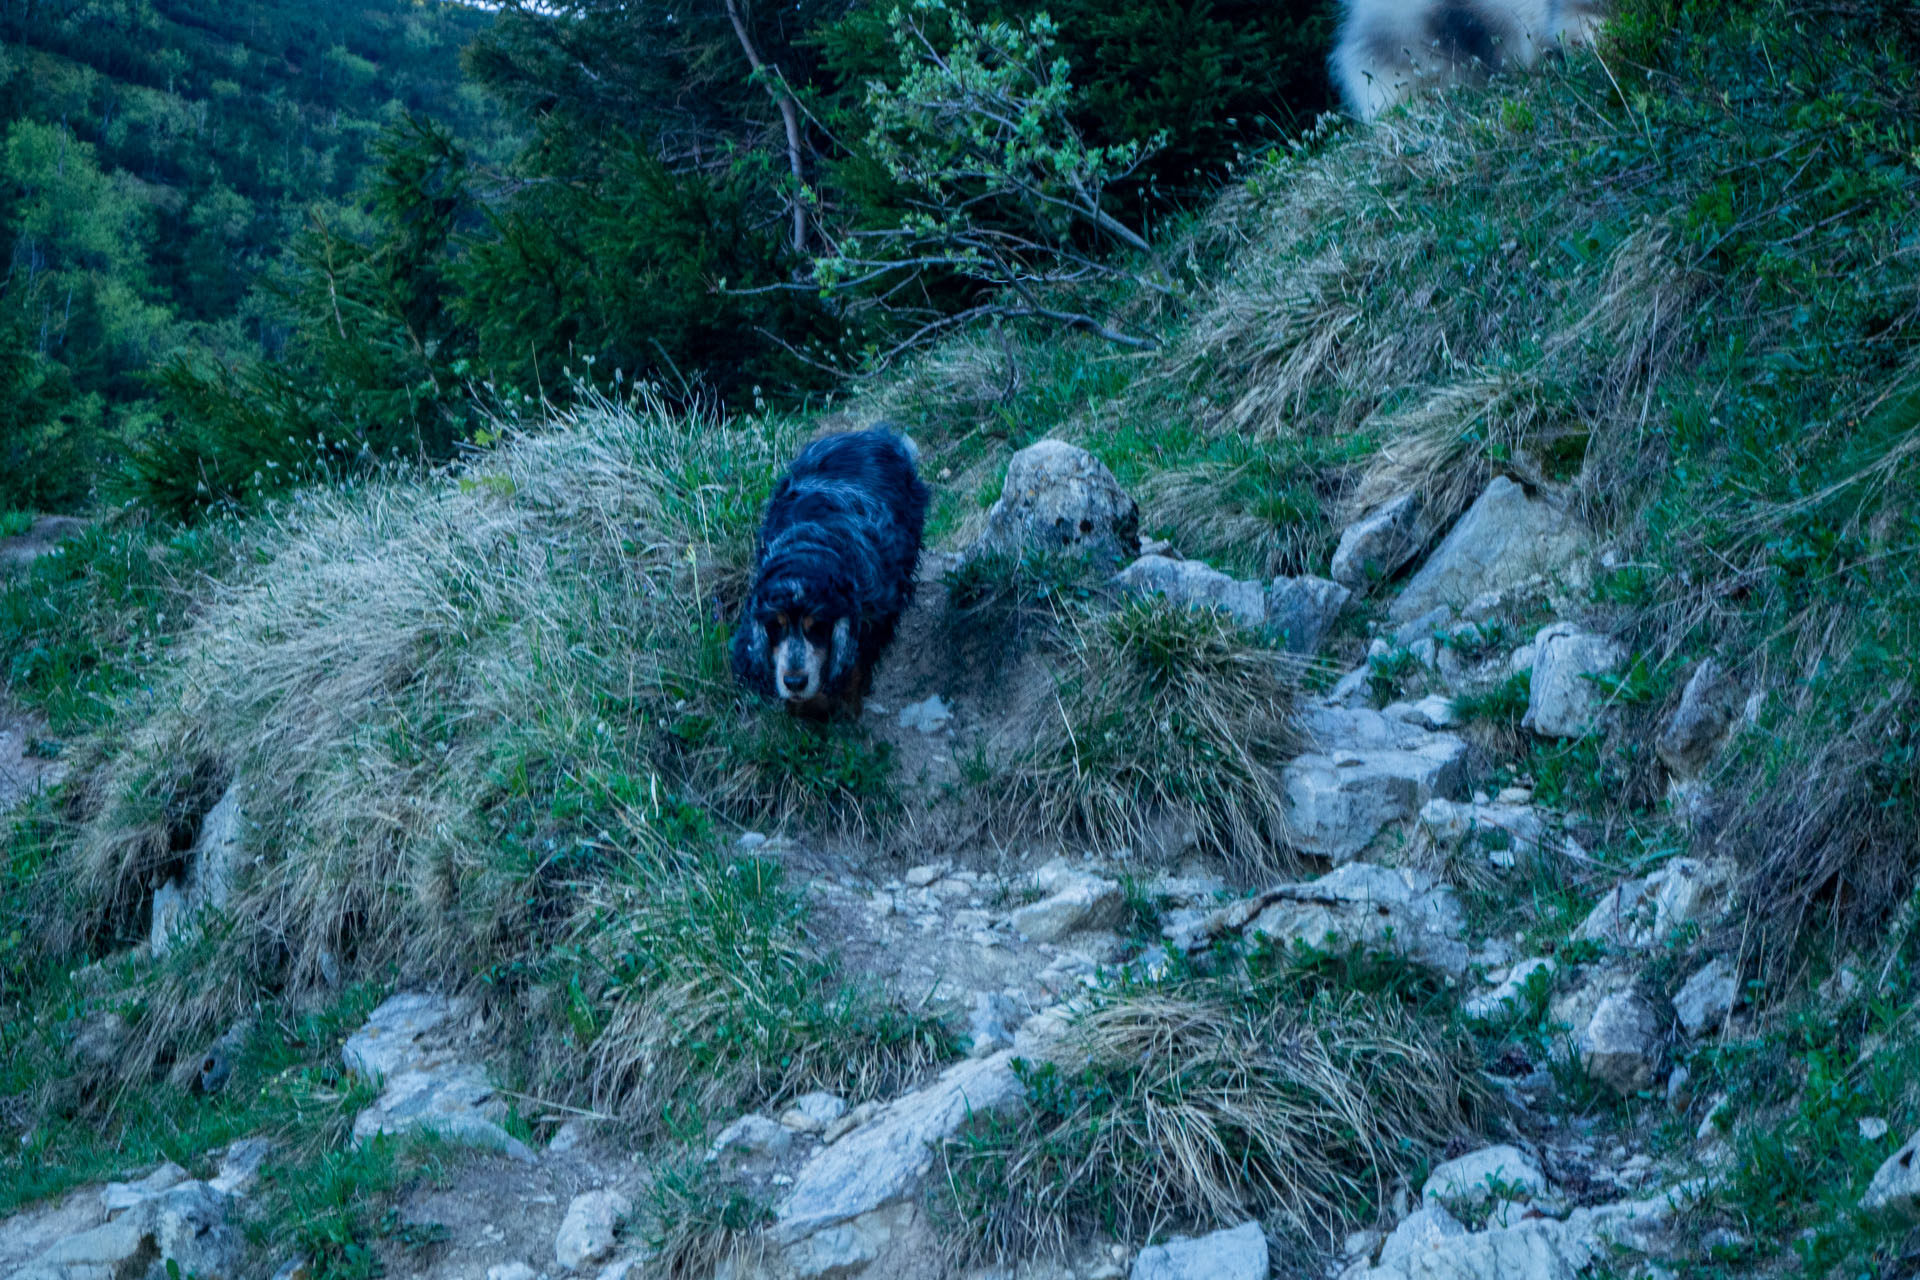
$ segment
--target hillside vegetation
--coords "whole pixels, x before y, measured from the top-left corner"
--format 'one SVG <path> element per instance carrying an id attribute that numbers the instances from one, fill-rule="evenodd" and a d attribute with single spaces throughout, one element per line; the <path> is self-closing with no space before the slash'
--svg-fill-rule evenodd
<path id="1" fill-rule="evenodd" d="M 513 1140 L 535 1144 L 583 1113 L 604 1123 L 621 1176 L 645 1177 L 620 1237 L 648 1276 L 770 1266 L 822 1166 L 864 1131 L 753 1173 L 704 1156 L 743 1112 L 780 1116 L 822 1090 L 857 1105 L 918 1098 L 1013 1055 L 1005 1105 L 958 1114 L 907 1206 L 952 1270 L 1060 1258 L 1082 1276 L 1159 1238 L 1259 1222 L 1282 1275 L 1339 1265 L 1394 1280 L 1393 1240 L 1435 1166 L 1497 1140 L 1552 1154 L 1533 1192 L 1495 1177 L 1453 1208 L 1470 1240 L 1673 1188 L 1657 1240 L 1602 1233 L 1540 1274 L 1905 1276 L 1920 1246 L 1907 1203 L 1862 1204 L 1876 1173 L 1920 1125 L 1920 939 L 1920 21 L 1895 0 L 1623 0 L 1602 43 L 1525 75 L 1418 97 L 1367 128 L 1331 118 L 1237 162 L 1218 197 L 1157 205 L 1147 252 L 1106 246 L 1105 269 L 1047 296 L 1151 339 L 1134 345 L 1023 315 L 988 315 L 853 381 L 796 382 L 701 406 L 664 360 L 629 363 L 613 328 L 533 344 L 534 393 L 461 399 L 458 461 L 327 470 L 333 481 L 202 505 L 155 479 L 158 506 L 94 526 L 7 580 L 0 604 L 4 692 L 38 723 L 66 778 L 12 814 L 0 887 L 0 1213 L 171 1158 L 199 1174 L 237 1136 L 274 1134 L 266 1187 L 246 1209 L 262 1274 L 297 1253 L 317 1277 L 456 1267 L 445 1239 L 419 1233 L 418 1197 L 465 1166 L 446 1144 L 346 1140 L 380 1084 L 338 1067 L 339 1041 L 393 990 L 464 995 Z M 725 662 L 761 507 L 784 463 L 813 434 L 884 420 L 912 434 L 935 497 L 920 612 L 882 668 L 887 713 L 815 726 L 741 693 Z M 1315 654 L 1222 613 L 1124 594 L 1098 558 L 975 550 L 1015 453 L 1047 437 L 1086 448 L 1141 505 L 1141 534 L 1241 579 L 1325 574 L 1345 528 L 1407 494 L 1420 512 L 1411 564 L 1362 580 Z M 1459 740 L 1464 843 L 1417 806 L 1352 860 L 1305 847 L 1286 774 L 1326 721 L 1439 695 Z M 1407 579 L 1501 480 L 1569 515 L 1593 552 L 1579 568 L 1440 613 L 1396 613 Z M 956 971 L 1004 963 L 1060 997 L 998 1055 L 963 1056 L 1000 984 L 957 989 L 887 958 L 953 932 Z M 1427 889 L 1428 912 L 1358 936 L 1260 933 L 1354 871 Z M 220 907 L 154 954 L 159 894 L 191 874 L 211 815 L 233 797 L 249 857 Z M 1079 969 L 1002 923 L 1085 880 L 1107 877 L 1109 950 Z M 1551 622 L 1618 647 L 1575 684 L 1597 707 L 1590 727 L 1551 733 L 1531 716 Z M 535 221 L 584 229 L 583 190 L 529 187 L 457 265 L 476 289 Z M 1695 774 L 1660 746 L 1709 658 L 1730 689 L 1723 748 Z M 1597 1000 L 1648 1009 L 1647 1071 L 1630 1080 L 1583 1049 Z M 1632 894 L 1698 874 L 1725 902 L 1635 941 Z M 470 56 L 494 85 L 529 89 L 538 44 L 514 8 Z M 1719 964 L 1732 994 L 1706 1030 L 1676 1011 L 1691 980 Z M 936 691 L 964 714 L 933 746 L 891 714 Z M 219 439 L 267 382 L 231 381 L 199 428 Z M 455 140 L 425 125 L 388 157 L 397 170 Z M 1484 815 L 1517 806 L 1553 833 L 1518 842 Z M 216 1092 L 191 1084 L 210 1044 L 233 1061 Z M 1515 982 L 1507 1013 L 1487 1013 L 1494 972 Z M 885 924 L 945 884 L 920 925 Z M 580 288 L 606 283 L 569 250 Z"/>

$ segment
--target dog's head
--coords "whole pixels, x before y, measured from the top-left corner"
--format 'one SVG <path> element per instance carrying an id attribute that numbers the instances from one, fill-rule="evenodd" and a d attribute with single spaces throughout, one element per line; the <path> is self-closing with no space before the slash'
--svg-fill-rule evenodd
<path id="1" fill-rule="evenodd" d="M 854 665 L 856 653 L 850 597 L 830 580 L 785 575 L 762 580 L 746 603 L 735 638 L 733 658 L 736 673 L 743 683 L 797 706 L 815 702 L 839 690 Z"/>

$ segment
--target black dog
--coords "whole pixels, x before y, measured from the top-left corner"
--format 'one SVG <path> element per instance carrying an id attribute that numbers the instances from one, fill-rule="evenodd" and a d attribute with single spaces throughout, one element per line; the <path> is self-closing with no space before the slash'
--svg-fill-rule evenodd
<path id="1" fill-rule="evenodd" d="M 879 428 L 820 439 L 802 451 L 772 495 L 757 545 L 755 586 L 743 606 L 731 649 L 735 676 L 744 687 L 784 700 L 792 711 L 822 716 L 841 706 L 857 716 L 875 660 L 892 640 L 899 617 L 912 601 L 929 492 L 917 475 L 911 444 L 888 429 Z"/>

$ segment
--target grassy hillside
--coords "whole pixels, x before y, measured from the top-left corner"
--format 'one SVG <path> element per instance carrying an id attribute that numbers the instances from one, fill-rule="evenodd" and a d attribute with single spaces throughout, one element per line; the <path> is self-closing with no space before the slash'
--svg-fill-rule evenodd
<path id="1" fill-rule="evenodd" d="M 1345 521 L 1396 491 L 1419 492 L 1439 531 L 1496 475 L 1564 489 L 1596 534 L 1603 568 L 1579 596 L 1550 604 L 1630 646 L 1607 733 L 1563 742 L 1522 732 L 1525 688 L 1491 687 L 1468 702 L 1478 789 L 1524 786 L 1578 830 L 1582 859 L 1461 883 L 1476 925 L 1576 960 L 1572 929 L 1613 880 L 1685 852 L 1737 861 L 1739 910 L 1725 928 L 1758 1017 L 1691 1056 L 1692 1093 L 1613 1099 L 1570 1079 L 1555 1120 L 1690 1171 L 1721 1092 L 1732 1149 L 1669 1266 L 1690 1274 L 1898 1275 L 1911 1264 L 1912 1228 L 1855 1211 L 1867 1177 L 1920 1120 L 1913 1015 L 1920 910 L 1920 670 L 1920 30 L 1902 4 L 1630 0 L 1601 48 L 1521 77 L 1419 99 L 1367 129 L 1335 122 L 1249 163 L 1234 187 L 1160 250 L 1201 282 L 1183 298 L 1115 298 L 1162 341 L 1145 353 L 1016 323 L 962 335 L 828 411 L 691 417 L 640 391 L 495 423 L 500 443 L 447 471 L 302 492 L 249 519 L 104 527 L 38 563 L 0 598 L 7 695 L 48 717 L 73 766 L 67 784 L 15 816 L 0 895 L 0 1113 L 22 1138 L 0 1152 L 11 1206 L 162 1152 L 185 1160 L 272 1114 L 297 1133 L 285 1177 L 319 1177 L 350 1100 L 286 1107 L 374 988 L 426 981 L 481 994 L 528 1092 L 618 1114 L 653 1153 L 817 1085 L 878 1098 L 956 1051 L 948 1029 L 879 996 L 808 927 L 805 890 L 732 843 L 743 828 L 838 842 L 875 866 L 904 865 L 958 815 L 1000 838 L 1070 848 L 1116 843 L 1175 812 L 1242 885 L 1298 868 L 1257 856 L 1293 698 L 1367 662 L 1378 690 L 1417 697 L 1426 678 L 1383 621 L 1389 582 L 1355 602 L 1319 664 L 1280 664 L 1267 641 L 1211 617 L 1114 603 L 1078 565 L 998 562 L 947 594 L 992 605 L 964 619 L 1043 661 L 1059 699 L 933 794 L 861 725 L 802 726 L 739 695 L 723 662 L 757 514 L 779 465 L 812 432 L 889 416 L 920 442 L 940 548 L 969 545 L 1016 449 L 1050 435 L 1084 444 L 1142 501 L 1144 530 L 1235 574 L 1322 573 Z M 1036 1084 L 1027 1130 L 977 1132 L 956 1173 L 959 1237 L 988 1256 L 1114 1224 L 1215 1226 L 1240 1199 L 1322 1233 L 1365 1223 L 1462 1128 L 1484 1123 L 1481 1073 L 1510 1052 L 1545 1053 L 1543 1010 L 1504 1032 L 1468 1023 L 1451 988 L 1390 964 L 1255 957 L 1248 981 L 1178 971 L 1157 991 L 1110 994 L 1111 1074 Z M 1290 1097 L 1289 1037 L 1313 1036 L 1341 1085 L 1366 1077 L 1408 1144 L 1368 1131 L 1283 1186 L 1276 1138 L 1218 1183 L 1145 1180 L 1129 1131 L 1180 1087 L 1138 1067 L 1137 1045 L 1173 1024 L 1210 1026 L 1256 1097 Z M 208 807 L 232 783 L 243 789 L 260 857 L 214 930 L 159 962 L 138 956 L 153 890 L 177 870 Z M 1669 793 L 1650 743 L 1697 659 L 1712 653 L 1755 695 L 1754 720 L 1711 777 L 1712 821 Z M 168 1070 L 246 1013 L 259 1028 L 229 1093 L 191 1106 L 164 1092 Z M 349 1186 L 327 1227 L 275 1225 L 345 1275 L 393 1170 Z M 126 1048 L 110 1062 L 73 1065 L 77 1033 L 105 1011 L 125 1020 Z M 1067 1167 L 1111 1177 L 1106 1203 L 1044 1192 Z M 692 1193 L 674 1212 L 708 1235 L 742 1225 Z M 1355 1028 L 1384 1026 L 1418 1048 L 1395 1068 Z M 1536 601 L 1499 624 L 1521 639 L 1549 615 Z M 1682 975 L 1669 954 L 1642 976 L 1670 994 Z M 1863 1118 L 1891 1124 L 1881 1146 L 1857 1137 Z"/>

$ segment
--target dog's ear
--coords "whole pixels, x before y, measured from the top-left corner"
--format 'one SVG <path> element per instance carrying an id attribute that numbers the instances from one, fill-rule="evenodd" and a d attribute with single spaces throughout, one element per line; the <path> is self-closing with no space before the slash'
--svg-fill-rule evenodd
<path id="1" fill-rule="evenodd" d="M 827 687 L 836 688 L 843 686 L 854 667 L 858 654 L 858 647 L 852 633 L 852 618 L 843 615 L 835 624 L 831 637 L 827 678 Z"/>
<path id="2" fill-rule="evenodd" d="M 736 679 L 743 687 L 770 697 L 774 694 L 769 651 L 770 645 L 766 626 L 749 610 L 744 610 L 732 637 L 731 652 L 732 665 Z"/>

